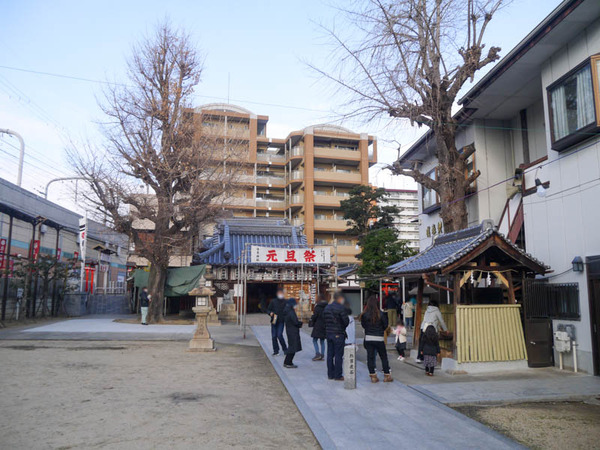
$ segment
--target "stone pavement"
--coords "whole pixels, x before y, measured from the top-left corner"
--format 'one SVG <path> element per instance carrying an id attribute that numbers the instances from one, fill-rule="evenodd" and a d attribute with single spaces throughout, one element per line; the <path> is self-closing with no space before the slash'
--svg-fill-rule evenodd
<path id="1" fill-rule="evenodd" d="M 412 388 L 442 403 L 455 406 L 465 404 L 474 404 L 507 403 L 533 401 L 562 401 L 583 399 L 592 396 L 600 396 L 600 377 L 581 374 L 563 373 L 557 372 L 554 377 L 542 377 L 538 378 L 497 380 L 491 381 L 487 380 L 420 385 L 411 385 Z"/>
<path id="2" fill-rule="evenodd" d="M 14 327 L 0 330 L 0 339 L 7 340 L 58 340 L 123 341 L 190 341 L 196 327 L 195 325 L 170 325 L 166 324 L 145 326 L 138 324 L 115 322 L 114 320 L 120 318 L 131 319 L 132 315 L 124 316 L 89 316 L 58 321 L 42 325 L 30 325 L 26 327 Z M 216 343 L 258 346 L 258 342 L 248 326 L 245 340 L 239 327 L 234 324 L 224 324 L 220 326 L 208 326 L 212 336 Z"/>
<path id="3" fill-rule="evenodd" d="M 480 448 L 497 449 L 522 448 L 518 444 L 421 393 L 399 382 L 370 384 L 366 367 L 362 362 L 357 362 L 357 390 L 344 390 L 343 383 L 327 380 L 326 362 L 312 362 L 313 351 L 312 340 L 307 334 L 301 333 L 303 351 L 297 354 L 294 362 L 299 365 L 299 369 L 283 369 L 283 356 L 272 357 L 270 330 L 269 326 L 255 326 L 252 330 L 308 424 L 324 449 L 342 448 L 347 449 L 391 448 L 400 446 L 410 448 L 442 448 L 451 449 Z"/>

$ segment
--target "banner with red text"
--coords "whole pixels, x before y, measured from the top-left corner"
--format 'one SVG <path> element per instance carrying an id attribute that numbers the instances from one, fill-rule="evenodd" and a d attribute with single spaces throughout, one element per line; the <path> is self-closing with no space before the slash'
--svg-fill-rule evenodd
<path id="1" fill-rule="evenodd" d="M 322 264 L 326 265 L 331 263 L 330 247 L 306 248 L 281 248 L 261 246 L 251 246 L 250 252 L 251 256 L 250 261 L 254 263 L 285 264 Z"/>

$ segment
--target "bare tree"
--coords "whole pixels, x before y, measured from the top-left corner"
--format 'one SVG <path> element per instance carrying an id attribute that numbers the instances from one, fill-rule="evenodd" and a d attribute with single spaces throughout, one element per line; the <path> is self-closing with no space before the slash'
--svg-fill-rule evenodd
<path id="1" fill-rule="evenodd" d="M 152 321 L 160 321 L 162 317 L 162 301 L 170 258 L 186 246 L 191 255 L 191 239 L 223 213 L 224 204 L 235 190 L 243 153 L 236 148 L 244 141 L 218 124 L 220 119 L 195 113 L 191 106 L 193 91 L 198 84 L 203 70 L 203 62 L 186 34 L 174 30 L 166 23 L 158 27 L 154 35 L 134 48 L 128 67 L 128 84 L 115 85 L 107 90 L 101 106 L 109 121 L 102 127 L 106 140 L 106 151 L 99 151 L 95 145 L 86 144 L 83 149 L 73 144 L 69 152 L 72 163 L 78 174 L 87 180 L 88 190 L 86 197 L 88 204 L 111 224 L 116 231 L 127 234 L 135 246 L 135 252 L 149 261 L 150 269 L 148 289 L 152 297 L 149 314 Z"/>
<path id="2" fill-rule="evenodd" d="M 438 161 L 437 178 L 433 179 L 420 171 L 417 161 L 411 169 L 402 168 L 397 161 L 388 168 L 395 174 L 409 176 L 422 185 L 437 192 L 441 201 L 441 215 L 446 233 L 468 226 L 465 200 L 470 186 L 479 175 L 479 171 L 467 174 L 468 159 L 476 151 L 472 145 L 462 149 L 456 148 L 455 137 L 460 125 L 451 112 L 457 96 L 467 80 L 473 80 L 476 71 L 499 59 L 500 48 L 492 46 L 485 52 L 484 36 L 489 23 L 504 0 L 368 0 L 365 6 L 346 12 L 352 24 L 349 38 L 333 30 L 327 30 L 339 53 L 336 68 L 329 70 L 315 69 L 351 94 L 352 115 L 363 115 L 370 119 L 385 113 L 393 118 L 408 119 L 411 124 L 425 125 L 432 130 L 435 142 L 435 155 Z"/>

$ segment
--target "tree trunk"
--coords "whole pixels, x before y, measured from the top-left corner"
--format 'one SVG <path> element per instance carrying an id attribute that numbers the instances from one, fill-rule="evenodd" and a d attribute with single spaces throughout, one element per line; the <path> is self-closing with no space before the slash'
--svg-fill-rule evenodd
<path id="1" fill-rule="evenodd" d="M 151 295 L 151 300 L 149 308 L 149 322 L 160 323 L 163 319 L 164 288 L 167 276 L 167 267 L 161 267 L 156 264 L 151 264 L 149 276 L 148 287 L 149 294 Z"/>
<path id="2" fill-rule="evenodd" d="M 448 119 L 445 127 L 434 127 L 436 142 L 438 162 L 438 179 L 440 184 L 438 193 L 440 197 L 441 209 L 440 214 L 443 224 L 445 233 L 461 230 L 468 226 L 468 218 L 466 204 L 466 197 L 468 193 L 467 164 L 456 149 L 455 140 L 456 128 L 450 123 L 452 119 Z"/>

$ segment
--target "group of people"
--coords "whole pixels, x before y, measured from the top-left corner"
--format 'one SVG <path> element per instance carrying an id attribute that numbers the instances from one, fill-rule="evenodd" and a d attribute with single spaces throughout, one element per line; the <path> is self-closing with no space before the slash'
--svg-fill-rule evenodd
<path id="1" fill-rule="evenodd" d="M 407 330 L 413 327 L 414 306 L 411 301 L 403 303 L 389 296 L 386 311 L 381 310 L 378 298 L 373 295 L 368 298 L 365 309 L 360 316 L 360 323 L 364 330 L 364 347 L 367 353 L 367 364 L 371 381 L 376 384 L 379 380 L 376 371 L 377 355 L 381 361 L 385 382 L 393 382 L 386 346 L 387 334 L 390 328 L 395 337 L 395 347 L 398 353 L 398 360 L 404 361 L 407 342 Z M 309 322 L 315 353 L 313 361 L 327 360 L 327 375 L 330 380 L 344 381 L 342 363 L 343 365 L 344 346 L 355 344 L 355 330 L 351 307 L 340 292 L 334 294 L 333 302 L 328 302 L 324 295 L 320 294 Z M 299 367 L 293 362 L 296 353 L 302 350 L 300 331 L 303 324 L 296 314 L 297 300 L 292 298 L 286 300 L 283 289 L 278 289 L 276 298 L 269 303 L 267 311 L 271 318 L 273 356 L 279 355 L 281 349 L 285 355 L 284 367 L 290 369 Z M 429 377 L 433 375 L 440 349 L 438 333 L 440 329 L 448 330 L 436 302 L 431 300 L 424 315 L 419 342 L 417 362 L 425 364 L 425 372 Z M 399 319 L 398 311 L 401 307 L 403 313 Z M 287 344 L 284 336 L 284 329 L 287 339 Z"/>

